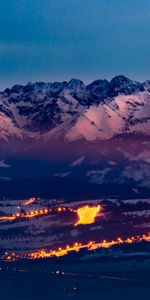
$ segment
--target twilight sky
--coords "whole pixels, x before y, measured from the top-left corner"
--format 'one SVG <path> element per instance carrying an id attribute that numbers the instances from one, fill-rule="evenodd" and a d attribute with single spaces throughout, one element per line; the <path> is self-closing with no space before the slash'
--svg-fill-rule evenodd
<path id="1" fill-rule="evenodd" d="M 67 80 L 73 77 L 82 79 L 83 81 L 88 82 L 98 78 L 104 78 L 109 79 L 118 74 L 123 74 L 133 79 L 143 80 L 150 79 L 150 1 L 148 0 L 46 0 L 4 0 L 0 5 L 0 90 L 16 83 L 25 83 L 29 81 L 57 81 Z"/>

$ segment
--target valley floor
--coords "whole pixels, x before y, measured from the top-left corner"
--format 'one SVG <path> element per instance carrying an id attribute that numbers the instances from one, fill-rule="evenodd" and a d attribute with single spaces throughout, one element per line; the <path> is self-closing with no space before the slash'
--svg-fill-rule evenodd
<path id="1" fill-rule="evenodd" d="M 53 263 L 49 261 L 45 263 L 41 262 L 37 263 L 17 263 L 1 265 L 0 272 L 0 283 L 1 299 L 6 300 L 10 299 L 15 300 L 35 300 L 50 299 L 54 300 L 77 299 L 97 300 L 103 298 L 107 300 L 109 299 L 116 300 L 129 300 L 133 299 L 140 300 L 146 300 L 149 298 L 150 288 L 150 280 L 149 276 L 150 268 L 150 260 L 138 263 L 133 260 L 132 261 L 101 263 L 68 263 L 58 262 Z"/>

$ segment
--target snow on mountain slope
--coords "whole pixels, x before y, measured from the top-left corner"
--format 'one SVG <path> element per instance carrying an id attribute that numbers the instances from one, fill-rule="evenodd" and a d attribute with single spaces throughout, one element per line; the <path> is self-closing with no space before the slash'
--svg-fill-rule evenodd
<path id="1" fill-rule="evenodd" d="M 14 138 L 12 137 L 22 138 L 23 136 L 23 134 L 21 130 L 15 126 L 11 119 L 4 114 L 0 112 L 0 139 L 6 140 L 7 142 L 10 137 Z"/>
<path id="2" fill-rule="evenodd" d="M 131 95 L 121 95 L 113 99 L 107 103 L 107 101 L 97 106 L 92 106 L 83 113 L 78 119 L 76 123 L 67 134 L 66 136 L 69 140 L 73 140 L 81 138 L 85 138 L 86 140 L 91 141 L 98 139 L 103 140 L 109 139 L 119 134 L 126 133 L 139 133 L 143 134 L 150 135 L 150 95 L 147 91 Z"/>
<path id="3" fill-rule="evenodd" d="M 42 139 L 45 141 L 63 138 L 70 141 L 81 139 L 85 139 L 89 141 L 100 140 L 107 140 L 119 134 L 132 133 L 150 135 L 150 82 L 140 83 L 131 80 L 123 76 L 117 76 L 109 82 L 105 80 L 97 80 L 87 86 L 82 81 L 77 79 L 73 79 L 68 82 L 43 83 L 43 82 L 34 83 L 29 83 L 25 86 L 17 85 L 0 93 L 0 140 L 9 140 L 9 138 L 14 137 L 21 139 L 28 137 L 34 139 Z"/>

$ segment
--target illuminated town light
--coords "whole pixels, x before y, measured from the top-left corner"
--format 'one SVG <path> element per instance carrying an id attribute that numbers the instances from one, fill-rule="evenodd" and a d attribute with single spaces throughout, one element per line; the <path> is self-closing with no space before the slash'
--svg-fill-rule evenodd
<path id="1" fill-rule="evenodd" d="M 22 205 L 26 206 L 35 202 L 36 200 L 36 198 L 30 198 L 22 203 L 24 204 Z"/>
<path id="2" fill-rule="evenodd" d="M 83 224 L 81 225 L 84 225 L 91 224 L 95 222 L 95 219 L 98 215 L 101 210 L 101 206 L 100 205 L 94 206 L 90 206 L 86 205 L 86 206 L 81 207 L 77 209 L 78 220 L 75 224 L 75 226 Z"/>
<path id="3" fill-rule="evenodd" d="M 39 216 L 39 217 L 52 213 L 62 213 L 66 212 L 73 213 L 77 214 L 78 218 L 78 220 L 76 224 L 74 225 L 76 226 L 80 224 L 90 224 L 94 223 L 95 219 L 98 215 L 101 210 L 101 206 L 99 205 L 95 206 L 91 206 L 85 205 L 87 206 L 80 207 L 76 210 L 72 208 L 66 207 L 54 207 L 50 209 L 46 208 L 42 208 L 39 210 L 33 210 L 21 213 L 18 213 L 10 215 L 0 216 L 0 221 L 12 221 L 18 218 L 33 218 Z"/>
<path id="4" fill-rule="evenodd" d="M 54 250 L 50 249 L 51 250 L 45 250 L 43 249 L 32 252 L 22 254 L 18 253 L 8 253 L 6 252 L 1 258 L 1 259 L 6 260 L 23 259 L 21 258 L 32 259 L 39 259 L 44 258 L 59 257 L 64 256 L 71 252 L 75 251 L 76 252 L 80 251 L 82 249 L 86 249 L 90 251 L 95 250 L 102 248 L 106 248 L 106 249 L 111 247 L 114 245 L 120 245 L 120 241 L 118 239 L 110 241 L 104 240 L 103 241 L 98 243 L 94 241 L 91 241 L 87 243 L 83 244 L 77 242 L 73 245 L 72 246 L 68 245 L 64 248 L 60 247 L 58 249 Z M 139 237 L 141 236 L 135 236 L 134 239 L 129 237 L 125 239 L 119 238 L 121 239 L 121 243 L 125 244 L 131 244 L 145 240 L 150 242 L 150 233 L 147 233 L 149 234 Z"/>

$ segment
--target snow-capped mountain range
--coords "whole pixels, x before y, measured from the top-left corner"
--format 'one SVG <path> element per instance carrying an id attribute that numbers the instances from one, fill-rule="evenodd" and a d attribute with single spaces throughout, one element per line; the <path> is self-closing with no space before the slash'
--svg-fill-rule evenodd
<path id="1" fill-rule="evenodd" d="M 25 86 L 21 85 L 16 85 L 9 89 L 9 87 L 0 93 L 0 140 L 7 141 L 13 138 L 23 139 L 28 138 L 36 140 L 41 138 L 43 141 L 56 140 L 62 138 L 67 141 L 74 141 L 83 139 L 89 141 L 107 140 L 122 134 L 132 134 L 150 136 L 150 80 L 143 83 L 130 80 L 124 76 L 116 76 L 109 82 L 106 80 L 97 80 L 88 85 L 77 79 L 73 79 L 67 82 L 42 83 L 44 82 L 29 83 Z"/>

